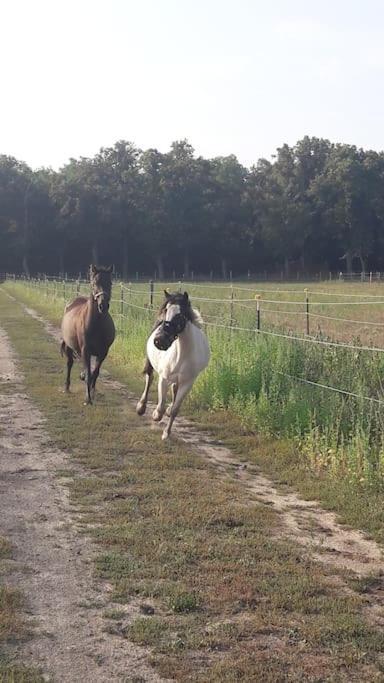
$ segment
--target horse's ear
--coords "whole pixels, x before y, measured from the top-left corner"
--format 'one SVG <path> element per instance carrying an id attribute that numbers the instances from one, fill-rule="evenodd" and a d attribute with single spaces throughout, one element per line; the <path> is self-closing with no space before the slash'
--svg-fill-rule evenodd
<path id="1" fill-rule="evenodd" d="M 185 301 L 187 302 L 189 299 L 188 293 L 185 291 L 183 295 Z"/>
<path id="2" fill-rule="evenodd" d="M 97 267 L 93 264 L 91 264 L 90 267 L 90 273 L 91 275 L 95 275 L 99 272 L 98 271 Z"/>
<path id="3" fill-rule="evenodd" d="M 111 273 L 112 273 L 114 269 L 113 265 L 111 265 L 106 268 L 106 272 Z"/>
<path id="4" fill-rule="evenodd" d="M 169 294 L 168 290 L 164 289 L 164 293 L 166 300 L 169 300 L 171 297 L 170 292 Z"/>

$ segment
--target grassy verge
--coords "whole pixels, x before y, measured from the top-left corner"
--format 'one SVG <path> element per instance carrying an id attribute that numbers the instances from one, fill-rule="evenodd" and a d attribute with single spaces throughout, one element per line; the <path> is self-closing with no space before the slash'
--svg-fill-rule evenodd
<path id="1" fill-rule="evenodd" d="M 382 680 L 381 655 L 384 650 L 384 635 L 367 625 L 361 615 L 364 598 L 357 593 L 341 594 L 325 570 L 309 560 L 292 544 L 272 538 L 279 519 L 268 507 L 250 503 L 237 483 L 221 479 L 218 473 L 179 443 L 162 444 L 158 431 L 147 430 L 126 401 L 123 390 L 102 387 L 95 407 L 82 407 L 83 386 L 76 382 L 71 397 L 57 391 L 62 383 L 62 368 L 56 344 L 47 338 L 40 323 L 24 315 L 22 309 L 0 293 L 1 325 L 5 327 L 18 354 L 28 391 L 47 418 L 47 428 L 54 443 L 70 452 L 85 468 L 86 475 L 70 484 L 73 503 L 82 508 L 82 524 L 101 546 L 94 571 L 112 583 L 115 609 L 105 615 L 106 626 L 119 636 L 152 647 L 152 663 L 162 675 L 184 681 L 321 681 Z M 134 597 L 150 608 L 130 625 L 125 625 L 118 607 Z"/>

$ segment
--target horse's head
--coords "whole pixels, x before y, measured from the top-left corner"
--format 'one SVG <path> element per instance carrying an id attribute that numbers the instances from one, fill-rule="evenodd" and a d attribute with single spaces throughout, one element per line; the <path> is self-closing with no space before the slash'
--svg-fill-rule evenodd
<path id="1" fill-rule="evenodd" d="M 112 265 L 107 268 L 101 267 L 97 267 L 94 265 L 90 265 L 90 279 L 93 298 L 97 303 L 99 313 L 108 312 L 111 295 L 112 281 Z"/>
<path id="2" fill-rule="evenodd" d="M 175 340 L 184 330 L 189 319 L 192 320 L 192 310 L 189 298 L 187 292 L 182 293 L 170 293 L 165 290 L 165 300 L 160 310 L 160 318 L 161 322 L 156 332 L 153 342 L 157 349 L 166 351 Z"/>

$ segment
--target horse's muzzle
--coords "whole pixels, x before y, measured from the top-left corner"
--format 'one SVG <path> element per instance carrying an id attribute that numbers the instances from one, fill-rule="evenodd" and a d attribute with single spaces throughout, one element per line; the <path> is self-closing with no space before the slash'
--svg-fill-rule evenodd
<path id="1" fill-rule="evenodd" d="M 162 336 L 156 336 L 153 341 L 155 347 L 159 350 L 165 351 L 169 349 L 171 345 L 174 340 L 168 337 Z"/>

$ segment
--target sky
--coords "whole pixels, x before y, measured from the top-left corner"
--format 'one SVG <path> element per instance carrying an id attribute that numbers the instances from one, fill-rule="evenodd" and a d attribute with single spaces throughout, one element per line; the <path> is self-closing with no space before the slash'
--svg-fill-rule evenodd
<path id="1" fill-rule="evenodd" d="M 233 154 L 247 167 L 262 157 L 270 158 L 283 143 L 292 145 L 306 134 L 377 150 L 384 150 L 384 2 L 380 0 L 23 0 L 2 0 L 0 4 L 0 154 L 10 154 L 34 167 L 47 166 L 58 169 L 72 157 L 92 156 L 102 147 L 112 146 L 119 139 L 129 140 L 143 150 L 151 147 L 167 152 L 172 141 L 187 138 L 198 154 L 208 158 Z"/>

